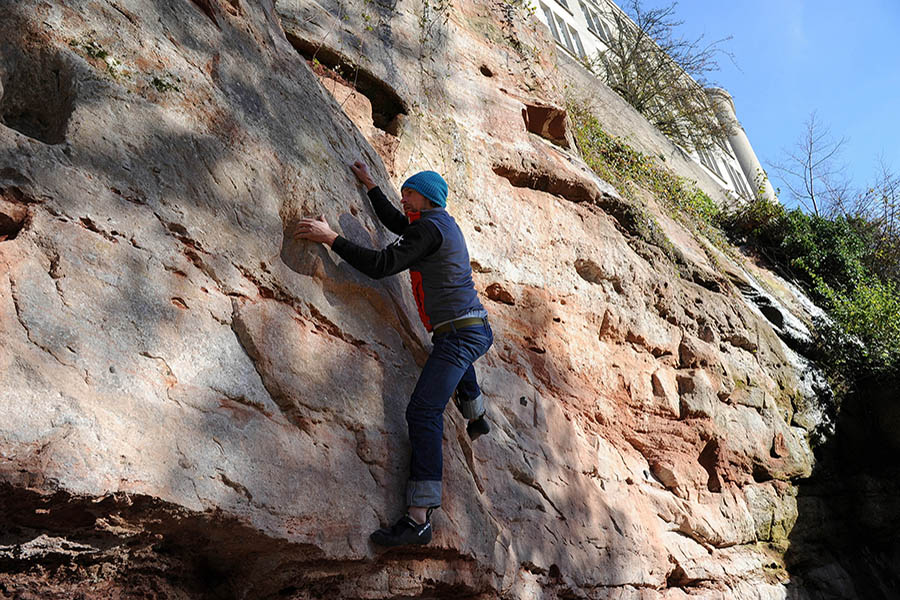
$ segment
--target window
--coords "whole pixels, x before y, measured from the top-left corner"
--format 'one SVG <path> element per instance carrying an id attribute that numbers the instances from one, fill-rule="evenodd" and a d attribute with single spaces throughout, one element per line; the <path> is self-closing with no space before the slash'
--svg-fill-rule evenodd
<path id="1" fill-rule="evenodd" d="M 571 10 L 570 10 L 566 0 L 557 0 L 558 3 L 562 6 L 568 11 L 571 12 Z"/>
<path id="2" fill-rule="evenodd" d="M 572 42 L 571 38 L 568 32 L 568 28 L 565 22 L 562 18 L 557 15 L 556 18 L 558 27 L 564 39 L 564 44 L 569 50 L 573 54 L 575 54 L 575 49 Z"/>
<path id="3" fill-rule="evenodd" d="M 707 150 L 705 149 L 698 148 L 697 151 L 699 155 L 701 164 L 702 164 L 724 181 L 724 178 L 717 164 L 715 156 Z"/>
<path id="4" fill-rule="evenodd" d="M 742 196 L 748 199 L 752 199 L 752 195 L 746 183 L 745 185 L 744 178 L 726 161 L 725 165 L 733 182 L 738 195 Z"/>
<path id="5" fill-rule="evenodd" d="M 604 42 L 608 44 L 611 39 L 611 31 L 608 26 L 598 15 L 594 9 L 588 7 L 584 2 L 580 2 L 580 5 L 589 29 L 593 33 Z"/>
<path id="6" fill-rule="evenodd" d="M 731 146 L 727 140 L 723 138 L 717 138 L 716 142 L 726 155 L 732 158 L 736 158 L 732 150 Z"/>
<path id="7" fill-rule="evenodd" d="M 554 15 L 551 9 L 542 3 L 540 4 L 541 8 L 545 15 L 551 33 L 556 41 L 561 44 L 563 43 L 560 37 L 560 35 L 556 27 Z"/>
<path id="8" fill-rule="evenodd" d="M 563 18 L 553 12 L 549 7 L 540 2 L 540 7 L 547 19 L 547 23 L 554 38 L 558 43 L 574 55 L 586 58 L 587 56 L 577 31 L 565 22 Z"/>
<path id="9" fill-rule="evenodd" d="M 589 30 L 596 34 L 597 34 L 592 15 L 590 9 L 583 3 L 585 2 L 580 2 L 580 6 L 585 17 Z"/>
<path id="10" fill-rule="evenodd" d="M 597 25 L 599 32 L 599 36 L 602 40 L 608 44 L 613 38 L 612 31 L 609 25 L 603 20 L 595 16 L 595 21 Z"/>
<path id="11" fill-rule="evenodd" d="M 569 26 L 569 30 L 572 38 L 574 40 L 578 50 L 579 55 L 583 58 L 587 58 L 585 51 L 579 36 L 576 30 Z"/>

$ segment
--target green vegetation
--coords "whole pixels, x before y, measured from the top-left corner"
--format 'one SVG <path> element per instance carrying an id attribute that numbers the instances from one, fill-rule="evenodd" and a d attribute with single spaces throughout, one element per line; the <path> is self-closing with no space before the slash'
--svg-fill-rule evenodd
<path id="1" fill-rule="evenodd" d="M 568 107 L 568 114 L 574 126 L 574 133 L 585 162 L 603 179 L 609 182 L 626 198 L 634 201 L 633 185 L 647 191 L 663 202 L 666 208 L 682 211 L 709 229 L 717 224 L 719 208 L 711 198 L 696 186 L 694 182 L 678 176 L 659 164 L 657 158 L 640 153 L 619 138 L 610 135 L 604 131 L 597 120 L 586 108 L 571 102 Z"/>
<path id="2" fill-rule="evenodd" d="M 81 49 L 88 56 L 93 59 L 104 60 L 109 56 L 109 53 L 101 46 L 96 42 L 91 40 L 81 42 L 74 40 L 70 40 L 69 45 L 75 49 Z"/>
<path id="3" fill-rule="evenodd" d="M 882 376 L 900 372 L 900 286 L 894 275 L 897 266 L 885 260 L 883 232 L 864 217 L 849 218 L 842 216 L 829 218 L 808 214 L 798 209 L 788 210 L 781 205 L 764 200 L 757 200 L 720 216 L 720 223 L 735 243 L 750 243 L 787 277 L 801 282 L 834 320 L 833 324 L 821 323 L 817 350 L 837 387 L 842 389 L 852 385 L 852 381 L 861 377 Z"/>
<path id="4" fill-rule="evenodd" d="M 161 76 L 154 76 L 150 82 L 151 86 L 161 93 L 169 91 L 181 91 L 177 84 L 178 78 L 168 73 L 166 73 Z"/>
<path id="5" fill-rule="evenodd" d="M 95 41 L 88 39 L 79 40 L 74 39 L 69 41 L 69 46 L 74 50 L 93 60 L 101 62 L 105 67 L 106 71 L 111 78 L 118 80 L 123 78 L 129 79 L 133 74 L 125 68 L 121 61 L 112 56 L 108 51 Z"/>
<path id="6" fill-rule="evenodd" d="M 692 182 L 677 176 L 662 166 L 656 158 L 638 152 L 623 141 L 604 132 L 596 118 L 584 107 L 570 102 L 568 110 L 579 149 L 586 163 L 603 179 L 611 183 L 627 202 L 627 206 L 604 206 L 626 229 L 645 241 L 660 247 L 678 266 L 679 256 L 640 200 L 637 188 L 650 192 L 675 217 L 721 246 L 727 240 L 735 244 L 749 244 L 788 279 L 799 282 L 820 306 L 824 307 L 833 321 L 817 323 L 815 346 L 809 350 L 828 375 L 838 401 L 848 393 L 861 388 L 859 382 L 876 380 L 897 381 L 900 371 L 900 236 L 878 220 L 862 217 L 822 217 L 784 208 L 781 204 L 760 200 L 741 204 L 731 210 L 722 210 Z"/>
<path id="7" fill-rule="evenodd" d="M 515 11 L 521 11 L 527 17 L 533 17 L 536 13 L 537 9 L 536 5 L 531 2 L 531 0 L 503 0 L 504 5 Z"/>

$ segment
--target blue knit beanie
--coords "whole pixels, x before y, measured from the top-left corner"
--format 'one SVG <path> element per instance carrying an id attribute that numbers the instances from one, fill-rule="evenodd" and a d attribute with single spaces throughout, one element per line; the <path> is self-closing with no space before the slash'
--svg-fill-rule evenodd
<path id="1" fill-rule="evenodd" d="M 446 207 L 448 191 L 448 185 L 441 175 L 434 171 L 422 171 L 411 176 L 402 184 L 401 189 L 406 188 L 412 189 L 422 194 L 425 198 L 442 207 Z"/>

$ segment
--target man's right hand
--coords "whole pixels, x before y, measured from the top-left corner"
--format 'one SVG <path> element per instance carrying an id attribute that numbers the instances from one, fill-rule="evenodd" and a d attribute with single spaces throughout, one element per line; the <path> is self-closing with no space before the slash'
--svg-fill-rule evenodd
<path id="1" fill-rule="evenodd" d="M 350 167 L 356 177 L 367 189 L 367 191 L 372 189 L 376 186 L 370 175 L 366 164 L 358 160 L 357 159 Z"/>

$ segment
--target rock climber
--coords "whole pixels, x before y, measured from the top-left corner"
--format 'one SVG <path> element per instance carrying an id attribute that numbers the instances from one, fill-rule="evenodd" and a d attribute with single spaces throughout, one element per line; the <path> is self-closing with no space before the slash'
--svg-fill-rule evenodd
<path id="1" fill-rule="evenodd" d="M 346 262 L 368 276 L 377 279 L 410 269 L 413 290 L 423 324 L 432 334 L 433 347 L 420 375 L 405 412 L 411 448 L 410 474 L 406 489 L 407 513 L 391 526 L 377 530 L 369 536 L 374 543 L 384 546 L 427 544 L 432 538 L 431 514 L 441 504 L 443 412 L 452 394 L 463 416 L 468 419 L 467 432 L 472 439 L 489 432 L 484 405 L 473 364 L 492 344 L 493 336 L 485 311 L 474 288 L 467 246 L 459 226 L 446 210 L 448 185 L 436 171 L 423 171 L 410 176 L 401 187 L 402 212 L 395 208 L 371 177 L 365 163 L 357 161 L 349 167 L 367 191 L 375 213 L 386 228 L 401 237 L 380 251 L 359 246 L 334 232 L 323 218 L 299 220 L 293 236 L 327 245 Z"/>

